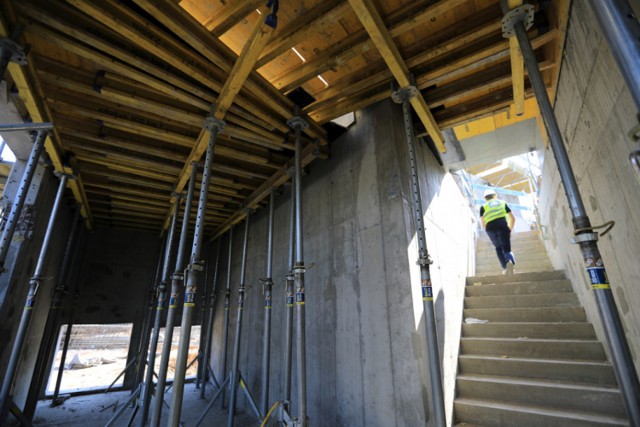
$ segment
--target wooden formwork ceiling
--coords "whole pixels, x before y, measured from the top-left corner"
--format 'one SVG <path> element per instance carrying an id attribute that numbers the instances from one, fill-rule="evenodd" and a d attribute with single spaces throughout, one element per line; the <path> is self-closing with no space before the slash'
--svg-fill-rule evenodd
<path id="1" fill-rule="evenodd" d="M 516 100 L 533 96 L 528 81 L 518 66 L 517 52 L 501 34 L 501 10 L 499 0 L 280 0 L 275 30 L 263 23 L 269 12 L 265 0 L 2 0 L 1 32 L 7 36 L 19 21 L 25 25 L 22 43 L 29 46 L 29 66 L 10 65 L 7 77 L 23 114 L 34 121 L 54 121 L 55 130 L 47 141 L 47 151 L 57 169 L 73 169 L 80 178 L 71 187 L 88 223 L 100 227 L 124 227 L 161 230 L 167 226 L 178 193 L 185 192 L 192 163 L 202 159 L 208 134 L 202 127 L 206 116 L 212 112 L 228 124 L 217 141 L 207 216 L 207 232 L 215 236 L 243 218 L 247 208 L 257 208 L 273 188 L 286 183 L 293 158 L 293 135 L 287 125 L 303 92 L 311 96 L 300 112 L 310 123 L 303 136 L 303 164 L 328 154 L 327 133 L 323 125 L 341 116 L 390 97 L 392 81 L 403 87 L 413 81 L 421 93 L 411 101 L 417 116 L 416 132 L 429 134 L 440 151 L 447 149 L 440 141 L 441 130 L 506 111 Z M 536 11 L 535 25 L 529 31 L 550 94 L 555 94 L 568 11 L 569 0 L 533 1 Z M 522 2 L 509 0 L 512 7 Z"/>

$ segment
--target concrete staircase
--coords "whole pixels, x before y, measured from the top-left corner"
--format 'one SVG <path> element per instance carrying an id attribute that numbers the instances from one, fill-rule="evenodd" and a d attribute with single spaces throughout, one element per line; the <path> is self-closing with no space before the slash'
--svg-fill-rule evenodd
<path id="1" fill-rule="evenodd" d="M 511 237 L 512 249 L 516 258 L 516 264 L 515 269 L 518 273 L 522 272 L 551 271 L 553 268 L 546 251 L 537 231 L 513 233 Z M 501 274 L 502 270 L 496 255 L 495 249 L 485 232 L 483 232 L 477 242 L 476 259 L 476 276 L 484 275 Z"/>
<path id="2" fill-rule="evenodd" d="M 622 400 L 612 367 L 607 361 L 603 346 L 596 338 L 592 325 L 587 322 L 585 313 L 563 272 L 551 271 L 546 259 L 540 262 L 547 271 L 518 273 L 510 276 L 492 275 L 469 277 L 467 281 L 464 315 L 464 319 L 475 318 L 487 323 L 463 323 L 454 409 L 454 419 L 458 426 L 542 426 L 548 427 L 617 426 L 628 426 Z M 525 254 L 521 252 L 516 268 Z M 517 248 L 535 243 L 527 242 Z"/>

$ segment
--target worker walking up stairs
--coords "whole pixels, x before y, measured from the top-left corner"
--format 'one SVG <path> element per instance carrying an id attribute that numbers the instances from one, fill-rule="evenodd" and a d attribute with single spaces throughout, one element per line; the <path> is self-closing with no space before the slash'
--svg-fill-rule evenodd
<path id="1" fill-rule="evenodd" d="M 454 424 L 461 426 L 547 426 L 551 427 L 596 426 L 629 426 L 611 363 L 607 361 L 603 345 L 597 339 L 592 325 L 587 321 L 585 312 L 562 271 L 552 271 L 551 264 L 536 233 L 517 233 L 512 236 L 514 252 L 518 258 L 515 275 L 503 275 L 490 246 L 478 243 L 477 276 L 467 278 L 464 312 L 454 407 Z"/>

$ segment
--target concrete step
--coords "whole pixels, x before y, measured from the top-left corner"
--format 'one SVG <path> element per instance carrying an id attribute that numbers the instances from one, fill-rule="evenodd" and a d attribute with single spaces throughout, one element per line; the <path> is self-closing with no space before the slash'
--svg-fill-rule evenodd
<path id="1" fill-rule="evenodd" d="M 546 249 L 541 245 L 512 245 L 512 250 L 516 256 L 516 260 L 519 257 L 529 257 L 541 259 L 549 259 Z M 480 259 L 493 256 L 496 257 L 496 250 L 492 243 L 488 245 L 479 247 L 476 248 L 476 258 Z"/>
<path id="2" fill-rule="evenodd" d="M 531 358 L 500 357 L 481 355 L 459 355 L 459 370 L 461 374 L 476 374 L 502 376 L 536 378 L 577 383 L 581 383 L 604 386 L 616 386 L 617 384 L 612 366 L 607 362 L 591 362 L 571 360 L 562 360 Z"/>
<path id="3" fill-rule="evenodd" d="M 556 382 L 546 380 L 506 377 L 497 377 L 481 375 L 459 375 L 457 379 L 457 391 L 459 397 L 506 402 L 516 404 L 527 404 L 533 402 L 537 405 L 555 409 L 575 411 L 585 411 L 599 413 L 617 417 L 625 417 L 625 411 L 620 393 L 617 388 Z"/>
<path id="4" fill-rule="evenodd" d="M 551 265 L 550 260 L 546 257 L 532 257 L 528 256 L 524 257 L 520 257 L 516 256 L 516 266 L 521 268 L 524 266 L 534 266 L 538 265 L 542 266 Z M 499 261 L 495 253 L 493 254 L 480 257 L 476 257 L 475 264 L 477 269 L 489 267 L 499 267 L 500 265 Z"/>
<path id="5" fill-rule="evenodd" d="M 509 426 L 568 427 L 625 426 L 629 425 L 626 419 L 617 417 L 596 414 L 589 412 L 556 410 L 530 405 L 518 405 L 486 400 L 458 398 L 454 401 L 455 421 L 473 424 L 477 424 L 488 427 L 501 426 Z"/>
<path id="6" fill-rule="evenodd" d="M 467 278 L 467 285 L 482 284 L 496 284 L 513 283 L 537 281 L 555 280 L 564 279 L 566 278 L 563 270 L 554 270 L 553 271 L 518 273 L 511 275 L 502 275 L 502 274 L 482 276 L 472 276 Z"/>
<path id="7" fill-rule="evenodd" d="M 466 287 L 466 296 L 470 297 L 481 296 L 504 295 L 539 294 L 548 293 L 573 292 L 570 282 L 564 278 L 559 280 L 537 281 L 502 284 L 470 285 Z"/>
<path id="8" fill-rule="evenodd" d="M 517 260 L 514 267 L 516 272 L 525 272 L 548 271 L 553 270 L 553 266 L 550 261 L 528 261 L 530 260 L 521 261 Z M 495 256 L 492 260 L 482 263 L 476 262 L 476 275 L 501 274 L 502 270 L 499 260 Z"/>
<path id="9" fill-rule="evenodd" d="M 467 338 L 474 337 L 521 338 L 519 337 L 550 339 L 596 339 L 595 333 L 592 325 L 587 322 L 572 323 L 568 322 L 557 323 L 541 322 L 521 323 L 507 322 L 505 323 L 495 322 L 480 324 L 462 324 L 462 335 Z"/>
<path id="10" fill-rule="evenodd" d="M 576 307 L 580 306 L 579 300 L 572 291 L 571 293 L 556 293 L 534 294 L 511 295 L 489 296 L 466 297 L 464 301 L 464 307 L 469 309 L 488 308 L 510 308 L 555 307 Z"/>
<path id="11" fill-rule="evenodd" d="M 606 361 L 606 356 L 603 347 L 600 342 L 596 340 L 542 339 L 512 338 L 502 338 L 462 337 L 461 342 L 461 354 L 488 355 L 502 357 L 524 357 L 550 359 L 597 361 Z"/>
<path id="12" fill-rule="evenodd" d="M 582 307 L 545 307 L 543 308 L 490 308 L 468 309 L 464 309 L 464 318 L 474 318 L 484 320 L 491 322 L 586 322 L 586 315 Z"/>

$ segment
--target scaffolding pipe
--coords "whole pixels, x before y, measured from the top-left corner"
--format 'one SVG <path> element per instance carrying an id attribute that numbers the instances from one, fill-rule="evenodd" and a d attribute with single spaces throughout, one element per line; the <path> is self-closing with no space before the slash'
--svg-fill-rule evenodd
<path id="1" fill-rule="evenodd" d="M 264 281 L 264 323 L 263 346 L 261 403 L 261 413 L 266 414 L 269 408 L 268 398 L 270 359 L 270 345 L 271 323 L 272 297 L 273 280 L 272 276 L 273 240 L 275 189 L 272 188 L 270 194 L 267 246 L 267 256 L 266 277 Z"/>
<path id="2" fill-rule="evenodd" d="M 292 183 L 290 199 L 289 240 L 288 272 L 286 276 L 285 305 L 285 335 L 284 380 L 284 387 L 283 406 L 286 411 L 290 411 L 291 393 L 292 357 L 293 332 L 294 289 L 294 278 L 293 273 L 295 254 L 295 193 L 294 189 L 295 183 L 295 179 L 293 170 L 291 174 Z"/>
<path id="3" fill-rule="evenodd" d="M 240 381 L 239 361 L 242 318 L 245 299 L 245 287 L 246 267 L 250 213 L 248 211 L 245 221 L 243 243 L 241 265 L 240 281 L 238 291 L 238 301 L 236 327 L 232 365 L 232 369 L 230 375 L 230 401 L 228 411 L 228 427 L 233 427 L 234 421 L 236 400 L 237 396 L 237 388 Z"/>
<path id="4" fill-rule="evenodd" d="M 47 131 L 53 129 L 54 125 L 50 122 L 43 122 L 41 123 L 29 123 L 7 124 L 0 124 L 0 133 L 4 132 L 21 131 Z"/>
<path id="5" fill-rule="evenodd" d="M 78 205 L 71 220 L 71 227 L 60 266 L 60 271 L 58 280 L 51 297 L 51 301 L 35 364 L 31 381 L 25 404 L 24 414 L 30 421 L 33 417 L 36 409 L 38 398 L 41 396 L 43 385 L 47 383 L 45 377 L 53 359 L 58 341 L 58 332 L 63 302 L 65 298 L 67 289 L 67 277 L 70 269 L 72 253 L 77 241 L 79 234 L 79 220 L 81 208 Z"/>
<path id="6" fill-rule="evenodd" d="M 513 29 L 521 50 L 528 73 L 547 131 L 550 143 L 558 168 L 567 199 L 572 213 L 575 237 L 575 242 L 579 244 L 584 260 L 587 273 L 591 280 L 591 286 L 595 296 L 617 379 L 620 386 L 629 420 L 631 425 L 640 425 L 640 386 L 629 347 L 610 286 L 603 261 L 597 245 L 598 235 L 594 232 L 584 206 L 571 165 L 535 55 L 522 19 L 513 23 Z"/>
<path id="7" fill-rule="evenodd" d="M 167 287 L 169 279 L 170 265 L 179 211 L 179 203 L 176 204 L 166 242 L 161 279 L 157 291 L 157 301 L 155 313 L 154 323 L 148 355 L 146 374 L 144 384 L 141 390 L 142 410 L 138 425 L 144 427 L 147 423 L 151 398 L 153 391 L 153 379 L 155 368 L 156 353 L 159 337 L 161 318 L 167 291 Z"/>
<path id="8" fill-rule="evenodd" d="M 40 157 L 44 147 L 44 143 L 48 132 L 43 130 L 38 133 L 26 164 L 25 169 L 8 216 L 0 241 L 0 273 L 4 270 L 5 262 L 15 230 L 17 226 L 28 191 Z"/>
<path id="9" fill-rule="evenodd" d="M 51 241 L 53 237 L 54 229 L 64 194 L 65 187 L 70 176 L 64 173 L 61 177 L 57 192 L 37 262 L 34 274 L 30 280 L 30 286 L 28 294 L 17 333 L 16 335 L 0 392 L 0 414 L 6 414 L 5 409 L 11 405 L 11 400 L 10 393 L 18 364 L 24 343 L 36 300 L 37 293 L 45 278 L 43 277 L 45 265 Z M 3 424 L 4 419 L 0 419 L 0 424 Z"/>
<path id="10" fill-rule="evenodd" d="M 217 246 L 216 257 L 213 277 L 212 292 L 210 300 L 210 310 L 208 321 L 204 355 L 202 387 L 201 388 L 200 398 L 204 399 L 206 386 L 210 373 L 215 381 L 215 377 L 212 372 L 210 366 L 212 339 L 216 301 L 217 279 L 218 273 L 222 238 L 219 238 Z"/>
<path id="11" fill-rule="evenodd" d="M 215 145 L 217 136 L 224 126 L 223 121 L 211 116 L 205 121 L 205 127 L 209 132 L 209 138 L 204 166 L 195 227 L 191 258 L 191 262 L 187 269 L 186 283 L 181 326 L 181 330 L 172 395 L 172 402 L 169 417 L 169 426 L 178 427 L 181 413 L 187 361 L 193 313 L 197 288 L 200 282 L 200 276 L 204 267 L 204 263 L 201 259 L 201 249 L 204 231 L 206 210 Z"/>
<path id="12" fill-rule="evenodd" d="M 183 271 L 185 263 L 185 251 L 187 240 L 190 214 L 194 195 L 198 169 L 197 164 L 193 162 L 192 169 L 187 194 L 183 217 L 180 237 L 176 259 L 174 272 L 171 278 L 172 283 L 167 315 L 163 347 L 157 380 L 153 411 L 150 425 L 153 427 L 158 427 L 160 423 L 164 401 L 165 388 L 169 361 L 171 353 L 175 323 L 175 317 L 180 295 L 180 286 L 183 281 Z M 183 195 L 177 195 L 176 205 L 176 209 L 179 209 L 180 201 Z"/>
<path id="13" fill-rule="evenodd" d="M 432 282 L 430 276 L 430 266 L 431 262 L 426 243 L 426 237 L 420 187 L 415 148 L 415 138 L 411 114 L 410 99 L 418 93 L 417 89 L 412 86 L 398 90 L 393 95 L 394 101 L 402 103 L 405 130 L 408 153 L 413 199 L 412 198 L 419 254 L 418 263 L 420 267 L 421 285 L 425 322 L 427 347 L 434 422 L 435 427 L 444 427 L 446 423 L 444 405 L 444 397 L 437 334 L 437 328 L 433 300 Z"/>
<path id="14" fill-rule="evenodd" d="M 294 278 L 296 313 L 296 337 L 297 359 L 298 399 L 298 425 L 304 427 L 308 426 L 307 413 L 306 370 L 306 332 L 305 309 L 305 284 L 304 280 L 306 268 L 304 264 L 303 249 L 302 190 L 301 133 L 304 128 L 308 127 L 308 123 L 298 115 L 288 120 L 288 125 L 295 131 L 294 177 L 295 229 L 295 250 L 296 256 L 293 271 Z"/>
<path id="15" fill-rule="evenodd" d="M 604 36 L 609 44 L 614 57 L 638 110 L 640 111 L 640 24 L 632 8 L 627 0 L 589 0 L 597 18 Z"/>
<path id="16" fill-rule="evenodd" d="M 232 262 L 233 238 L 233 233 L 234 227 L 232 226 L 229 231 L 228 255 L 226 284 L 224 304 L 224 314 L 223 337 L 223 348 L 221 366 L 221 378 L 226 378 L 227 376 L 226 370 L 228 357 L 228 343 L 229 333 L 230 311 L 230 296 L 231 284 Z M 223 386 L 221 393 L 221 409 L 224 409 L 225 397 L 225 390 Z"/>

